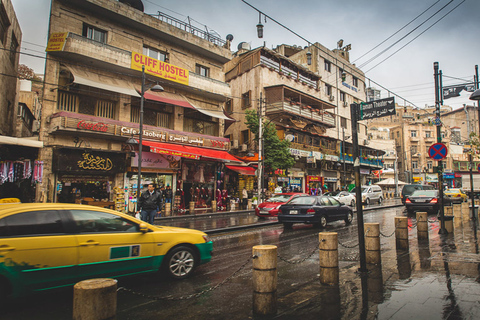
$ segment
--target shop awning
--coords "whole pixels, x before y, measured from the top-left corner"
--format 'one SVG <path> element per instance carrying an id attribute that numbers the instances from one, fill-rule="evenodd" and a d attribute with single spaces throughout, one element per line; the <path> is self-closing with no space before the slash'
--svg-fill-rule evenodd
<path id="1" fill-rule="evenodd" d="M 196 104 L 192 103 L 189 99 L 185 97 L 186 100 L 198 111 L 208 116 L 221 119 L 232 121 L 237 121 L 234 119 L 229 117 L 224 114 L 223 110 L 217 110 L 202 108 L 200 107 Z"/>
<path id="2" fill-rule="evenodd" d="M 182 145 L 169 143 L 147 141 L 143 141 L 143 145 L 150 147 L 150 151 L 152 152 L 171 155 L 178 156 L 191 159 L 200 159 L 200 157 L 209 158 L 227 162 L 242 162 L 225 151 L 212 149 L 189 146 Z"/>
<path id="3" fill-rule="evenodd" d="M 0 136 L 0 144 L 5 144 L 23 146 L 37 148 L 43 148 L 44 144 L 43 145 L 43 141 L 33 140 L 26 138 L 21 138 L 6 136 Z"/>
<path id="4" fill-rule="evenodd" d="M 226 165 L 226 167 L 243 175 L 248 175 L 255 176 L 255 169 L 251 167 L 242 166 Z"/>
<path id="5" fill-rule="evenodd" d="M 131 82 L 113 77 L 108 77 L 94 72 L 90 72 L 86 70 L 78 68 L 74 66 L 65 66 L 72 74 L 74 78 L 74 82 L 80 84 L 109 91 L 115 92 L 132 96 L 140 97 L 140 94 L 135 90 L 134 86 Z"/>

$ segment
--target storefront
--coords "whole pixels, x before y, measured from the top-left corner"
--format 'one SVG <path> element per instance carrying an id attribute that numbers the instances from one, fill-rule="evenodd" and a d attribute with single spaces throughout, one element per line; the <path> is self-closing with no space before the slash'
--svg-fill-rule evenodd
<path id="1" fill-rule="evenodd" d="M 55 202 L 68 203 L 78 203 L 92 205 L 114 209 L 121 211 L 125 211 L 124 184 L 123 178 L 125 173 L 126 155 L 124 152 L 114 152 L 89 149 L 71 148 L 58 148 L 53 150 L 53 162 L 52 167 L 55 174 Z"/>
<path id="2" fill-rule="evenodd" d="M 452 188 L 455 187 L 455 174 L 452 172 L 445 172 L 443 173 L 443 177 L 444 185 L 446 182 L 446 184 L 448 188 Z"/>
<path id="3" fill-rule="evenodd" d="M 323 177 L 319 176 L 315 176 L 307 175 L 306 178 L 306 186 L 305 191 L 310 194 L 312 195 L 316 195 L 320 194 L 320 189 L 323 190 L 324 180 L 323 182 Z"/>

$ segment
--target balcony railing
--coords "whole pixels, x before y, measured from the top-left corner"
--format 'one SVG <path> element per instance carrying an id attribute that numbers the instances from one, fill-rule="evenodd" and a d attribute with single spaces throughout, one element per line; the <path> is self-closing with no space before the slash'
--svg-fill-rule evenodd
<path id="1" fill-rule="evenodd" d="M 365 159 L 364 157 L 360 157 L 360 164 L 376 167 L 383 167 L 384 163 L 383 164 L 382 160 L 376 159 Z M 340 162 L 342 162 L 344 158 L 346 163 L 353 163 L 354 161 L 353 156 L 345 155 L 340 155 Z"/>
<path id="2" fill-rule="evenodd" d="M 290 104 L 291 103 L 284 101 L 272 103 L 267 105 L 267 114 L 282 111 L 298 115 L 310 120 L 318 122 L 335 128 L 335 116 L 329 113 L 330 112 L 322 111 L 319 113 L 309 108 L 305 105 Z"/>

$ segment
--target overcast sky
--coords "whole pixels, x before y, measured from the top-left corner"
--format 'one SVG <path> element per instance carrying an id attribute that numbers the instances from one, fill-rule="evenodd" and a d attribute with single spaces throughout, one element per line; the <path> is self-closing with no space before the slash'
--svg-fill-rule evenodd
<path id="1" fill-rule="evenodd" d="M 433 63 L 437 60 L 444 75 L 443 82 L 444 86 L 474 81 L 475 64 L 480 64 L 480 0 L 474 0 L 326 0 L 246 0 L 252 5 L 302 36 L 311 42 L 318 42 L 330 49 L 334 49 L 339 39 L 344 39 L 344 45 L 351 44 L 350 61 L 359 66 L 401 38 L 406 37 L 372 62 L 361 68 L 368 77 L 419 107 L 434 105 Z M 184 21 L 189 17 L 198 25 L 205 25 L 219 33 L 223 39 L 228 33 L 234 36 L 232 50 L 236 49 L 239 42 L 249 42 L 253 48 L 266 44 L 270 48 L 283 43 L 303 46 L 307 43 L 267 18 L 267 23 L 262 19 L 264 26 L 264 39 L 257 39 L 255 26 L 258 22 L 258 13 L 240 0 L 143 0 L 146 14 L 161 11 Z M 50 0 L 12 0 L 23 34 L 22 53 L 44 56 L 47 35 Z M 32 57 L 22 54 L 20 62 L 32 67 L 38 73 L 44 73 L 44 59 Z M 444 104 L 457 108 L 472 102 L 467 99 L 470 93 L 462 92 L 462 96 L 446 100 Z M 377 49 L 360 59 L 360 57 L 391 36 L 432 5 L 429 10 Z M 413 41 L 380 65 L 376 65 L 413 39 Z M 446 4 L 446 7 L 422 26 L 417 27 Z M 459 6 L 429 29 L 425 30 L 459 4 Z M 396 102 L 403 105 L 404 101 L 396 97 Z M 382 98 L 387 97 L 387 92 L 382 90 Z M 409 36 L 405 35 L 418 27 Z M 414 40 L 421 32 L 425 32 Z M 464 79 L 456 80 L 449 77 Z"/>

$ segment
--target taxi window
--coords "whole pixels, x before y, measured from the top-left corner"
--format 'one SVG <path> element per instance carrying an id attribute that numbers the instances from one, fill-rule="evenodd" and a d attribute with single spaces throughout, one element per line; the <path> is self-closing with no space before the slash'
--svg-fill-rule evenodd
<path id="1" fill-rule="evenodd" d="M 23 212 L 8 216 L 0 220 L 0 237 L 29 236 L 60 234 L 65 234 L 65 230 L 60 216 L 58 212 L 53 210 L 45 210 L 43 211 L 39 211 Z"/>
<path id="2" fill-rule="evenodd" d="M 139 232 L 139 226 L 135 223 L 129 220 L 114 214 L 104 212 L 87 210 L 70 210 L 74 220 L 80 233 L 107 233 L 130 232 Z"/>

